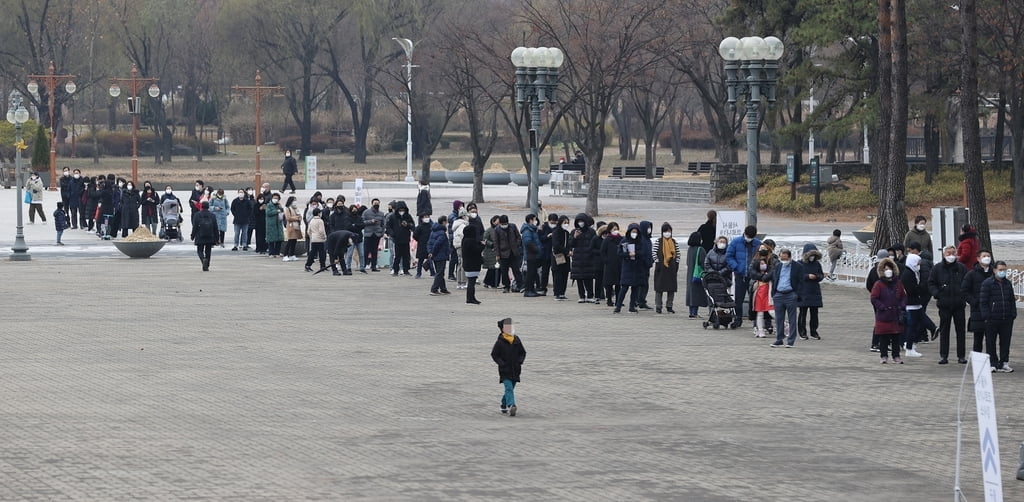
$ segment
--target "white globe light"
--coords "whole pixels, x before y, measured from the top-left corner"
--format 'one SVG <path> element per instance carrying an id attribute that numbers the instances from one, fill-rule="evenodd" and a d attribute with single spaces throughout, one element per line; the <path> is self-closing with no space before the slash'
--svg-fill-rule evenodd
<path id="1" fill-rule="evenodd" d="M 782 57 L 784 50 L 784 45 L 782 41 L 776 37 L 770 36 L 764 39 L 766 46 L 766 50 L 765 59 L 772 60 L 777 60 Z"/>
<path id="2" fill-rule="evenodd" d="M 526 67 L 536 67 L 535 60 L 536 62 L 536 48 L 528 47 L 524 53 L 524 62 Z"/>
<path id="3" fill-rule="evenodd" d="M 65 89 L 68 94 L 74 94 L 77 89 L 77 85 L 72 81 L 70 81 L 65 84 Z"/>
<path id="4" fill-rule="evenodd" d="M 149 96 L 153 98 L 157 98 L 160 94 L 160 90 L 158 86 L 155 84 L 153 84 L 149 87 L 148 92 Z"/>
<path id="5" fill-rule="evenodd" d="M 558 48 L 550 48 L 549 51 L 552 56 L 552 67 L 557 68 L 561 67 L 564 61 L 564 55 L 562 51 Z"/>
<path id="6" fill-rule="evenodd" d="M 550 66 L 548 51 L 548 47 L 537 47 L 534 52 L 534 66 L 539 67 L 546 67 Z"/>
<path id="7" fill-rule="evenodd" d="M 740 40 L 735 37 L 726 37 L 720 44 L 719 49 L 719 53 L 722 58 L 727 61 L 736 61 L 741 56 L 736 52 L 740 44 Z"/>
<path id="8" fill-rule="evenodd" d="M 15 124 L 15 113 L 13 108 L 9 108 L 6 115 L 6 119 L 9 123 L 14 124 Z"/>
<path id="9" fill-rule="evenodd" d="M 518 68 L 526 66 L 525 61 L 525 54 L 528 48 L 520 46 L 513 50 L 510 58 L 514 66 Z"/>
<path id="10" fill-rule="evenodd" d="M 23 105 L 19 105 L 17 109 L 14 114 L 15 122 L 18 124 L 23 124 L 29 120 L 29 114 L 27 110 Z"/>
<path id="11" fill-rule="evenodd" d="M 765 55 L 767 51 L 767 47 L 764 40 L 759 37 L 748 37 L 743 44 L 743 59 L 748 60 L 758 60 L 765 59 Z"/>
<path id="12" fill-rule="evenodd" d="M 33 80 L 32 79 L 26 86 L 27 91 L 31 94 L 36 94 L 38 93 L 38 89 L 39 87 L 37 82 Z"/>
<path id="13" fill-rule="evenodd" d="M 111 97 L 117 98 L 121 93 L 121 89 L 116 83 L 111 85 L 109 89 L 109 93 Z"/>

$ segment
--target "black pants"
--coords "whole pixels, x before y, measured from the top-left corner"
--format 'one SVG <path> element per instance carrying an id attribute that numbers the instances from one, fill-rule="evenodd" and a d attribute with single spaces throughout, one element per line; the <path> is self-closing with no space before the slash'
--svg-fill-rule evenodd
<path id="1" fill-rule="evenodd" d="M 547 290 L 552 267 L 552 258 L 549 253 L 540 259 L 538 275 L 538 288 L 541 290 Z"/>
<path id="2" fill-rule="evenodd" d="M 561 265 L 552 265 L 553 285 L 553 292 L 555 296 L 565 296 L 570 268 L 570 264 L 568 262 Z"/>
<path id="3" fill-rule="evenodd" d="M 950 328 L 951 320 L 956 332 L 956 353 L 958 359 L 964 359 L 966 350 L 965 317 L 964 306 L 959 308 L 939 308 L 939 312 L 940 358 L 947 359 L 949 354 L 950 336 Z"/>
<path id="4" fill-rule="evenodd" d="M 290 239 L 286 241 L 284 252 L 284 256 L 294 256 L 297 244 L 297 239 Z"/>
<path id="5" fill-rule="evenodd" d="M 86 225 L 86 221 L 84 208 L 79 204 L 78 205 L 72 206 L 68 208 L 68 213 L 72 228 L 76 230 L 80 226 L 84 228 Z"/>
<path id="6" fill-rule="evenodd" d="M 1013 326 L 1013 320 L 991 320 L 986 322 L 985 333 L 986 331 L 986 344 L 992 366 L 998 368 L 1002 368 L 1004 364 L 1008 363 L 1010 344 Z"/>
<path id="7" fill-rule="evenodd" d="M 365 270 L 368 266 L 373 270 L 377 270 L 378 249 L 381 238 L 381 236 L 370 235 L 364 238 L 364 259 L 362 265 Z"/>
<path id="8" fill-rule="evenodd" d="M 987 338 L 984 326 L 984 322 L 977 322 L 978 327 L 972 331 L 973 337 L 973 343 L 972 350 L 975 352 L 986 352 L 985 348 L 984 346 Z"/>
<path id="9" fill-rule="evenodd" d="M 621 286 L 615 285 L 604 285 L 603 288 L 605 297 L 609 305 L 614 304 L 618 296 L 617 290 L 622 288 Z"/>
<path id="10" fill-rule="evenodd" d="M 590 278 L 584 279 L 577 278 L 575 279 L 577 286 L 579 297 L 581 299 L 594 299 L 594 279 Z"/>
<path id="11" fill-rule="evenodd" d="M 268 247 L 267 249 L 268 255 L 273 256 L 279 256 L 281 251 L 282 245 L 282 241 L 274 241 L 266 243 Z"/>
<path id="12" fill-rule="evenodd" d="M 747 281 L 744 275 L 736 274 L 735 279 L 736 289 L 736 293 L 734 298 L 736 306 L 736 317 L 733 323 L 736 326 L 741 326 L 744 313 L 744 302 L 747 301 Z"/>
<path id="13" fill-rule="evenodd" d="M 808 334 L 807 327 L 808 310 L 810 312 L 810 334 L 818 337 L 819 315 L 818 317 L 819 307 L 799 307 L 798 320 L 798 332 L 802 338 Z"/>
<path id="14" fill-rule="evenodd" d="M 263 253 L 267 251 L 269 246 L 266 240 L 266 225 L 264 216 L 257 219 L 260 221 L 255 226 L 255 251 L 258 253 Z"/>
<path id="15" fill-rule="evenodd" d="M 417 278 L 421 277 L 423 269 L 430 273 L 431 271 L 431 264 L 429 259 L 425 256 L 417 256 L 417 265 L 416 276 Z"/>
<path id="16" fill-rule="evenodd" d="M 884 334 L 882 335 L 877 335 L 879 340 L 878 345 L 880 352 L 880 356 L 883 358 L 889 357 L 889 350 L 891 347 L 892 353 L 892 358 L 900 357 L 901 345 L 899 341 L 900 335 L 898 334 Z"/>
<path id="17" fill-rule="evenodd" d="M 392 273 L 396 273 L 400 270 L 407 274 L 408 274 L 410 266 L 410 246 L 409 242 L 399 242 L 395 241 L 395 254 L 392 269 Z"/>
<path id="18" fill-rule="evenodd" d="M 590 281 L 592 281 L 591 292 L 593 297 L 598 300 L 602 300 L 606 298 L 604 293 L 604 289 L 602 286 L 604 282 L 603 266 L 598 266 L 595 278 Z M 608 297 L 608 299 L 614 301 L 615 297 Z"/>
<path id="19" fill-rule="evenodd" d="M 650 277 L 650 273 L 649 269 L 645 269 L 644 274 L 643 281 L 641 285 L 637 286 L 637 305 L 642 307 L 648 308 L 647 297 L 649 290 Z"/>
<path id="20" fill-rule="evenodd" d="M 535 292 L 540 289 L 539 284 L 540 280 L 538 276 L 538 272 L 540 265 L 540 259 L 527 259 L 527 266 L 523 284 L 524 291 L 531 291 Z"/>
<path id="21" fill-rule="evenodd" d="M 499 270 L 492 267 L 488 268 L 485 274 L 483 282 L 486 285 L 497 289 L 500 285 L 500 280 L 498 276 Z"/>
<path id="22" fill-rule="evenodd" d="M 309 245 L 309 249 L 305 266 L 310 267 L 317 258 L 319 260 L 320 268 L 323 269 L 325 265 L 326 254 L 325 245 L 323 242 L 311 242 Z"/>
<path id="23" fill-rule="evenodd" d="M 638 305 L 639 297 L 639 290 L 640 286 L 634 286 L 619 284 L 616 297 L 615 308 L 617 310 L 621 309 L 627 290 L 630 292 L 629 309 L 630 311 L 634 311 Z"/>
<path id="24" fill-rule="evenodd" d="M 459 262 L 457 253 L 453 251 L 449 259 L 448 266 L 449 280 L 456 280 L 455 274 L 456 268 Z M 454 251 L 454 242 L 451 247 Z"/>
<path id="25" fill-rule="evenodd" d="M 510 289 L 510 281 L 509 270 L 511 269 L 516 284 L 518 289 L 522 289 L 523 283 L 522 277 L 518 267 L 516 258 L 512 254 L 507 258 L 499 258 L 500 267 L 499 272 L 501 283 L 505 290 Z"/>
<path id="26" fill-rule="evenodd" d="M 289 186 L 293 192 L 296 190 L 292 174 L 285 174 L 285 178 L 282 187 L 281 192 L 284 192 Z"/>
<path id="27" fill-rule="evenodd" d="M 198 256 L 202 263 L 203 261 L 206 266 L 211 258 L 213 244 L 197 244 L 196 247 Z"/>
<path id="28" fill-rule="evenodd" d="M 447 291 L 444 273 L 447 262 L 447 260 L 433 260 L 435 272 L 434 279 L 430 289 L 431 292 L 438 292 Z"/>
<path id="29" fill-rule="evenodd" d="M 35 223 L 35 214 L 38 213 L 40 217 L 45 224 L 46 218 L 43 212 L 43 207 L 42 203 L 31 203 L 29 210 L 29 218 L 31 223 Z"/>
<path id="30" fill-rule="evenodd" d="M 333 272 L 338 272 L 339 264 L 342 272 L 350 272 L 346 267 L 345 256 L 348 246 L 346 246 L 339 250 L 335 250 L 340 254 L 329 254 L 328 258 L 330 262 L 331 268 Z"/>

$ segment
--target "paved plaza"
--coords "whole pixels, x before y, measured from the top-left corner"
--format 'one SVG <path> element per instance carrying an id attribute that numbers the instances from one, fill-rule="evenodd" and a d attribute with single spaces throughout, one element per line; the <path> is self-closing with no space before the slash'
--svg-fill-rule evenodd
<path id="1" fill-rule="evenodd" d="M 957 403 L 964 365 L 937 366 L 937 343 L 922 345 L 925 356 L 902 365 L 880 365 L 868 348 L 873 316 L 863 287 L 824 283 L 823 341 L 798 341 L 794 349 L 772 349 L 748 329 L 714 331 L 686 317 L 680 292 L 675 315 L 612 314 L 610 308 L 478 290 L 481 306 L 465 305 L 462 290 L 445 297 L 428 297 L 429 281 L 380 273 L 339 277 L 303 273 L 301 264 L 215 248 L 210 272 L 202 273 L 192 245 L 172 243 L 150 260 L 129 260 L 84 231 L 68 231 L 68 247 L 55 248 L 50 224 L 25 227 L 34 260 L 26 263 L 0 262 L 4 301 L 0 316 L 0 500 L 410 500 L 935 501 L 953 498 Z M 1024 371 L 994 375 L 1005 501 L 1024 500 L 1024 482 L 1015 480 L 1019 442 L 1024 441 Z M 489 351 L 497 335 L 496 320 L 511 315 L 528 353 L 517 395 L 520 412 L 514 419 L 497 413 L 501 389 Z M 684 237 L 704 219 L 704 207 L 625 201 L 602 201 L 602 207 L 620 220 L 672 221 Z M 982 501 L 982 477 L 971 378 L 964 391 L 962 486 L 968 500 Z M 835 224 L 806 224 L 766 218 L 763 224 L 788 234 L 827 234 Z M 520 213 L 518 193 L 508 189 L 480 208 L 485 217 L 498 212 Z M 0 246 L 5 256 L 14 238 L 12 204 L 0 203 Z M 439 215 L 452 197 L 468 200 L 468 190 L 435 189 L 434 209 Z M 583 200 L 545 198 L 550 210 L 578 212 Z M 412 191 L 392 190 L 370 196 L 414 198 Z"/>

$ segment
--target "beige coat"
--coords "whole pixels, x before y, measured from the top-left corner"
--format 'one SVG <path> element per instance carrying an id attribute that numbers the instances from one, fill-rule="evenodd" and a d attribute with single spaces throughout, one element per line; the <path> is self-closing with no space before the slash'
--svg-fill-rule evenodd
<path id="1" fill-rule="evenodd" d="M 288 207 L 285 210 L 285 240 L 300 240 L 304 239 L 301 225 L 302 223 L 302 216 L 299 210 Z"/>
<path id="2" fill-rule="evenodd" d="M 313 217 L 310 221 L 307 228 L 311 243 L 325 242 L 327 237 L 325 225 L 323 219 L 319 217 Z"/>

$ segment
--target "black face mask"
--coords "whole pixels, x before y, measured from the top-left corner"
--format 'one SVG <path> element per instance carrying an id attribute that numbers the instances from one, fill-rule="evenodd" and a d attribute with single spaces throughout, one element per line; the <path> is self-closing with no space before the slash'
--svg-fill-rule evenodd
<path id="1" fill-rule="evenodd" d="M 768 254 L 769 254 L 767 250 L 763 250 L 759 252 L 760 256 L 768 256 Z"/>
<path id="2" fill-rule="evenodd" d="M 375 211 L 378 211 L 380 206 L 378 205 L 374 205 L 372 206 Z"/>

